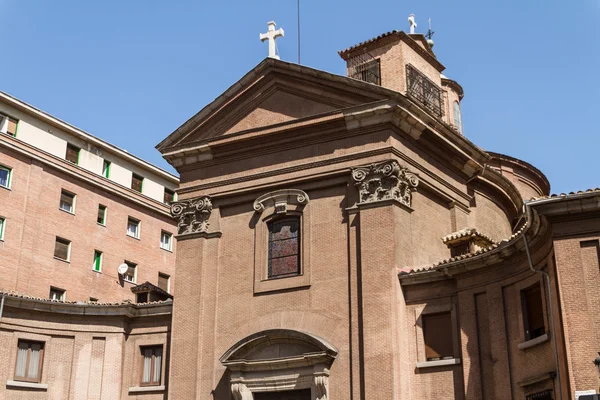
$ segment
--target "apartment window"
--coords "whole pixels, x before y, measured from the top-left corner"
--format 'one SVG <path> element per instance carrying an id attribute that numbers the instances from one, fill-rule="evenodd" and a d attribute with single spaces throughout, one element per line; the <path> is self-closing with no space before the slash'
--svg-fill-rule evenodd
<path id="1" fill-rule="evenodd" d="M 521 301 L 523 318 L 525 335 L 525 340 L 530 340 L 536 338 L 545 334 L 545 329 L 543 313 L 543 306 L 541 285 L 538 283 L 521 291 Z"/>
<path id="2" fill-rule="evenodd" d="M 127 235 L 139 239 L 140 235 L 140 221 L 130 217 L 128 219 L 127 231 Z"/>
<path id="3" fill-rule="evenodd" d="M 135 190 L 141 193 L 142 193 L 143 186 L 143 182 L 144 178 L 142 176 L 135 174 L 132 175 L 131 189 Z"/>
<path id="4" fill-rule="evenodd" d="M 68 240 L 58 237 L 56 237 L 54 255 L 54 257 L 65 261 L 69 261 L 70 256 L 70 252 L 71 242 Z"/>
<path id="5" fill-rule="evenodd" d="M 0 217 L 0 241 L 3 240 L 4 240 L 4 232 L 6 224 L 5 219 L 6 218 Z"/>
<path id="6" fill-rule="evenodd" d="M 44 347 L 44 343 L 42 342 L 23 340 L 19 340 L 17 354 L 14 379 L 18 381 L 23 381 L 37 383 L 41 381 Z"/>
<path id="7" fill-rule="evenodd" d="M 66 291 L 62 289 L 51 287 L 50 290 L 49 299 L 52 300 L 64 301 L 66 296 Z"/>
<path id="8" fill-rule="evenodd" d="M 268 269 L 268 278 L 279 278 L 297 275 L 300 273 L 300 254 L 299 250 L 300 236 L 300 217 L 293 217 L 274 221 L 269 224 Z"/>
<path id="9" fill-rule="evenodd" d="M 103 163 L 102 174 L 105 178 L 109 178 L 110 176 L 111 162 L 104 160 Z"/>
<path id="10" fill-rule="evenodd" d="M 11 177 L 12 171 L 11 169 L 0 165 L 0 186 L 7 188 L 10 188 Z"/>
<path id="11" fill-rule="evenodd" d="M 93 270 L 97 272 L 101 272 L 102 262 L 103 254 L 101 251 L 95 250 L 94 253 L 94 259 L 93 266 Z"/>
<path id="12" fill-rule="evenodd" d="M 159 272 L 158 277 L 158 287 L 163 290 L 167 292 L 169 292 L 170 286 L 170 276 L 166 274 L 162 273 Z"/>
<path id="13" fill-rule="evenodd" d="M 65 158 L 68 161 L 75 164 L 78 164 L 79 158 L 80 148 L 69 143 L 68 142 L 67 146 Z"/>
<path id="14" fill-rule="evenodd" d="M 164 191 L 164 203 L 168 204 L 174 201 L 175 193 L 175 192 L 169 189 L 165 188 Z"/>
<path id="15" fill-rule="evenodd" d="M 61 193 L 60 204 L 59 206 L 61 210 L 71 213 L 75 213 L 75 194 L 73 194 L 62 189 Z"/>
<path id="16" fill-rule="evenodd" d="M 0 115 L 0 132 L 10 134 L 8 135 L 16 136 L 17 132 L 18 123 L 19 121 L 18 120 L 8 116 Z"/>
<path id="17" fill-rule="evenodd" d="M 162 358 L 163 345 L 158 345 L 156 346 L 149 346 L 141 347 L 142 359 L 143 364 L 142 369 L 142 375 L 141 386 L 160 386 L 161 382 Z"/>
<path id="18" fill-rule="evenodd" d="M 126 281 L 134 283 L 136 282 L 136 279 L 137 265 L 128 261 L 125 261 L 125 263 L 128 267 L 127 271 L 123 275 L 123 279 Z"/>
<path id="19" fill-rule="evenodd" d="M 165 231 L 161 231 L 161 236 L 160 247 L 163 249 L 170 251 L 172 250 L 172 234 Z"/>
<path id="20" fill-rule="evenodd" d="M 107 207 L 103 205 L 99 205 L 98 209 L 97 222 L 97 223 L 102 225 L 106 225 L 106 221 Z"/>
<path id="21" fill-rule="evenodd" d="M 426 360 L 430 361 L 453 358 L 453 341 L 451 317 L 451 312 L 444 312 L 446 313 L 426 314 L 422 315 L 422 325 L 425 347 L 425 352 Z"/>

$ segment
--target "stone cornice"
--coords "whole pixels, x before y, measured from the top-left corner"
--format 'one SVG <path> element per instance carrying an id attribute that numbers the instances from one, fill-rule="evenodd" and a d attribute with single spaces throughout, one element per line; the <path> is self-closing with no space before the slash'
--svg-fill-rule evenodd
<path id="1" fill-rule="evenodd" d="M 169 216 L 168 205 L 143 195 L 138 192 L 117 183 L 51 154 L 11 136 L 0 134 L 0 148 L 4 147 L 30 158 L 59 171 L 111 194 L 163 215 L 164 216 Z"/>

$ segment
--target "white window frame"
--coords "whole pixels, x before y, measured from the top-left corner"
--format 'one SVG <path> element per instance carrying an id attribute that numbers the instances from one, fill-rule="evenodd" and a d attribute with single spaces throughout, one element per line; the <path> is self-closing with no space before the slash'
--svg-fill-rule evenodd
<path id="1" fill-rule="evenodd" d="M 0 241 L 4 241 L 4 235 L 6 227 L 6 218 L 0 216 Z"/>
<path id="2" fill-rule="evenodd" d="M 66 301 L 66 290 L 56 287 L 52 286 L 50 288 L 50 300 Z M 62 291 L 62 296 L 59 298 L 53 299 L 51 296 L 53 291 Z"/>
<path id="3" fill-rule="evenodd" d="M 160 244 L 160 248 L 164 250 L 170 251 L 172 252 L 173 237 L 172 233 L 162 230 L 161 231 Z M 168 243 L 166 247 L 164 246 L 163 245 L 163 235 L 167 235 L 169 239 L 168 238 Z"/>
<path id="4" fill-rule="evenodd" d="M 75 214 L 76 204 L 76 200 L 77 196 L 76 194 L 71 192 L 64 189 L 61 189 L 61 198 L 59 202 L 59 209 L 63 211 L 71 214 Z M 62 197 L 63 193 L 73 196 L 72 207 L 71 205 L 71 210 L 66 210 L 60 206 L 62 206 Z"/>
<path id="5" fill-rule="evenodd" d="M 126 232 L 127 236 L 132 237 L 138 239 L 140 239 L 141 233 L 141 221 L 132 217 L 129 216 L 127 222 L 127 228 Z M 130 220 L 131 221 L 133 221 L 137 222 L 137 227 L 135 235 L 130 234 L 129 229 Z"/>
<path id="6" fill-rule="evenodd" d="M 6 187 L 5 185 L 0 185 L 0 187 L 4 188 L 9 189 L 11 188 L 12 174 L 13 170 L 11 168 L 1 165 L 0 166 L 0 170 L 4 170 L 8 172 L 7 181 Z"/>
<path id="7" fill-rule="evenodd" d="M 94 259 L 92 269 L 94 272 L 101 273 L 102 271 L 103 257 L 104 253 L 103 252 L 96 249 L 94 251 Z M 96 253 L 100 254 L 99 268 L 97 271 L 96 268 Z"/>
<path id="8" fill-rule="evenodd" d="M 134 273 L 133 280 L 126 279 L 126 274 L 123 275 L 123 280 L 130 283 L 137 283 L 138 265 L 138 264 L 126 260 L 123 262 L 129 266 L 127 267 L 132 267 L 132 265 L 135 272 Z"/>

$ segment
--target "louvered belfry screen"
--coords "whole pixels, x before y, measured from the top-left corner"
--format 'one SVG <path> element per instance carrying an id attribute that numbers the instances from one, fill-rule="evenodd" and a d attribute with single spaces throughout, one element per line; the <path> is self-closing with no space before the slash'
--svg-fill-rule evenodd
<path id="1" fill-rule="evenodd" d="M 407 94 L 412 98 L 432 112 L 436 117 L 441 118 L 443 115 L 443 101 L 441 88 L 410 64 L 406 64 Z"/>
<path id="2" fill-rule="evenodd" d="M 532 394 L 526 396 L 526 400 L 553 400 L 552 391 L 553 390 L 549 389 L 543 391 Z"/>

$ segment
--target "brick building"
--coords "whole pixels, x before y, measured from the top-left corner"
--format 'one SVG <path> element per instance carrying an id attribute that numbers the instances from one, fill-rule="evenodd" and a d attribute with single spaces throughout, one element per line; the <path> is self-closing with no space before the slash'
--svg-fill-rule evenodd
<path id="1" fill-rule="evenodd" d="M 339 52 L 347 66 L 347 77 L 268 58 L 156 146 L 180 174 L 179 199 L 170 206 L 177 225 L 156 211 L 155 230 L 172 229 L 177 238 L 173 303 L 156 279 L 132 288 L 139 303 L 94 304 L 40 299 L 45 293 L 5 292 L 0 320 L 1 378 L 0 398 L 285 400 L 370 399 L 571 399 L 576 392 L 598 388 L 598 371 L 592 362 L 600 345 L 600 304 L 599 225 L 600 189 L 550 197 L 548 179 L 532 165 L 505 155 L 484 151 L 463 135 L 460 104 L 464 94 L 460 85 L 442 74 L 444 68 L 422 35 L 393 31 Z M 67 290 L 83 294 L 95 286 L 84 281 Z M 160 273 L 162 257 L 146 254 Z M 126 189 L 135 201 L 146 198 Z M 125 236 L 115 239 L 119 245 L 132 239 Z"/>

